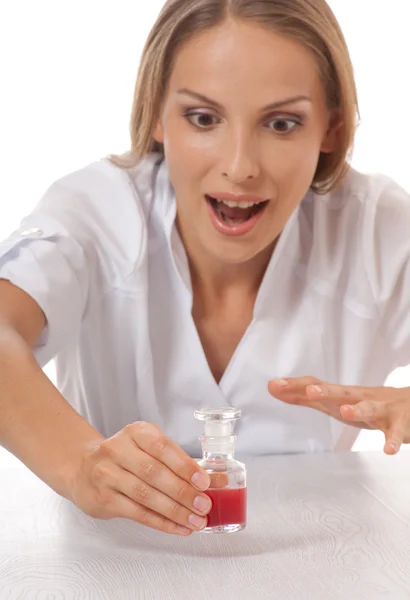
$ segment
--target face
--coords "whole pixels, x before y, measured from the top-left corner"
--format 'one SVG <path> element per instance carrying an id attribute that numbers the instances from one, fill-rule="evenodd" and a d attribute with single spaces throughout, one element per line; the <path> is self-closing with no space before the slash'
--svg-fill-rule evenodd
<path id="1" fill-rule="evenodd" d="M 320 153 L 334 150 L 334 132 L 330 126 L 331 119 L 315 59 L 311 53 L 296 42 L 258 26 L 236 22 L 228 22 L 187 41 L 177 55 L 164 100 L 154 138 L 163 144 L 171 182 L 176 192 L 178 225 L 186 247 L 226 263 L 240 264 L 251 260 L 274 244 L 292 213 L 311 187 Z"/>

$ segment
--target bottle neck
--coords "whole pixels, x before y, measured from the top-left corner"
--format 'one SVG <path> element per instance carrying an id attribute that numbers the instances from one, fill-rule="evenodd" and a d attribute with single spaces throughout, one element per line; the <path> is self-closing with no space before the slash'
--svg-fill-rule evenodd
<path id="1" fill-rule="evenodd" d="M 217 451 L 219 452 L 205 450 L 203 447 L 203 458 L 206 460 L 233 460 L 234 458 L 234 451 L 230 452 L 223 452 Z"/>
<path id="2" fill-rule="evenodd" d="M 234 457 L 236 436 L 218 437 L 210 437 L 203 434 L 200 438 L 202 448 L 203 458 L 207 460 L 214 460 L 218 459 L 225 460 L 232 460 Z"/>

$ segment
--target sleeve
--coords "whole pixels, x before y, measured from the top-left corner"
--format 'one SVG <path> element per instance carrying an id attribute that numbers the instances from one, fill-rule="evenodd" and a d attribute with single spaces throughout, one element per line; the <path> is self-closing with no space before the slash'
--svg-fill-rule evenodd
<path id="1" fill-rule="evenodd" d="M 65 228 L 62 223 L 46 213 L 37 211 L 23 219 L 20 228 L 0 244 L 0 278 L 8 280 L 29 294 L 38 304 L 45 314 L 47 324 L 34 351 L 37 360 L 42 367 L 55 356 L 78 335 L 87 298 L 89 282 L 89 273 L 82 246 L 72 233 Z"/>
<path id="2" fill-rule="evenodd" d="M 395 183 L 386 179 L 377 201 L 370 205 L 366 219 L 366 234 L 364 238 L 364 253 L 367 264 L 367 270 L 373 293 L 379 308 L 380 320 L 382 329 L 381 333 L 396 357 L 396 367 L 410 366 L 410 195 L 403 189 Z"/>
<path id="3" fill-rule="evenodd" d="M 21 227 L 0 245 L 0 278 L 6 279 L 29 294 L 43 310 L 46 318 L 46 326 L 35 348 L 36 360 L 43 366 L 77 339 L 83 323 L 98 304 L 103 295 L 115 288 L 134 285 L 134 274 L 145 254 L 147 235 L 140 194 L 136 190 L 128 174 L 104 159 L 64 177 L 51 185 L 30 215 L 23 219 Z M 145 195 L 149 198 L 152 168 L 144 167 L 147 172 L 142 173 L 147 181 Z"/>

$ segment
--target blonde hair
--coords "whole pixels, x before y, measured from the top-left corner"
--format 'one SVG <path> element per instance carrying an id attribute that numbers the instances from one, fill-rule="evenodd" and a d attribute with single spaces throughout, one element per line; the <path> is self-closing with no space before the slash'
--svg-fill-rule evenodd
<path id="1" fill-rule="evenodd" d="M 329 109 L 338 109 L 343 124 L 338 133 L 337 149 L 329 154 L 321 153 L 311 188 L 318 193 L 325 193 L 336 187 L 346 173 L 353 145 L 359 114 L 358 102 L 353 69 L 345 39 L 336 18 L 325 0 L 168 0 L 163 7 L 146 41 L 142 54 L 136 83 L 130 127 L 131 131 L 131 150 L 120 156 L 110 156 L 111 161 L 123 168 L 133 167 L 148 153 L 155 152 L 164 153 L 163 145 L 155 141 L 152 136 L 159 117 L 162 103 L 177 52 L 186 41 L 195 35 L 220 25 L 228 18 L 256 23 L 295 40 L 315 54 L 326 96 Z"/>

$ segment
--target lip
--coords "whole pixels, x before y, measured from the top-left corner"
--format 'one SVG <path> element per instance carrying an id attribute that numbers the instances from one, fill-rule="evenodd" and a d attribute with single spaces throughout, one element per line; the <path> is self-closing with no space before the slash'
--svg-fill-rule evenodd
<path id="1" fill-rule="evenodd" d="M 261 210 L 248 220 L 238 225 L 231 226 L 219 219 L 206 195 L 205 198 L 210 217 L 211 223 L 217 231 L 225 236 L 234 237 L 244 236 L 245 235 L 254 229 L 257 223 L 262 216 L 266 208 L 266 205 L 261 208 Z M 224 199 L 232 199 L 230 198 L 224 198 L 221 196 L 217 196 Z"/>
<path id="2" fill-rule="evenodd" d="M 231 193 L 223 192 L 212 192 L 207 195 L 213 198 L 219 198 L 219 199 L 241 203 L 241 202 L 246 203 L 252 202 L 253 203 L 259 203 L 264 202 L 268 199 L 259 196 L 246 194 L 236 195 Z"/>

